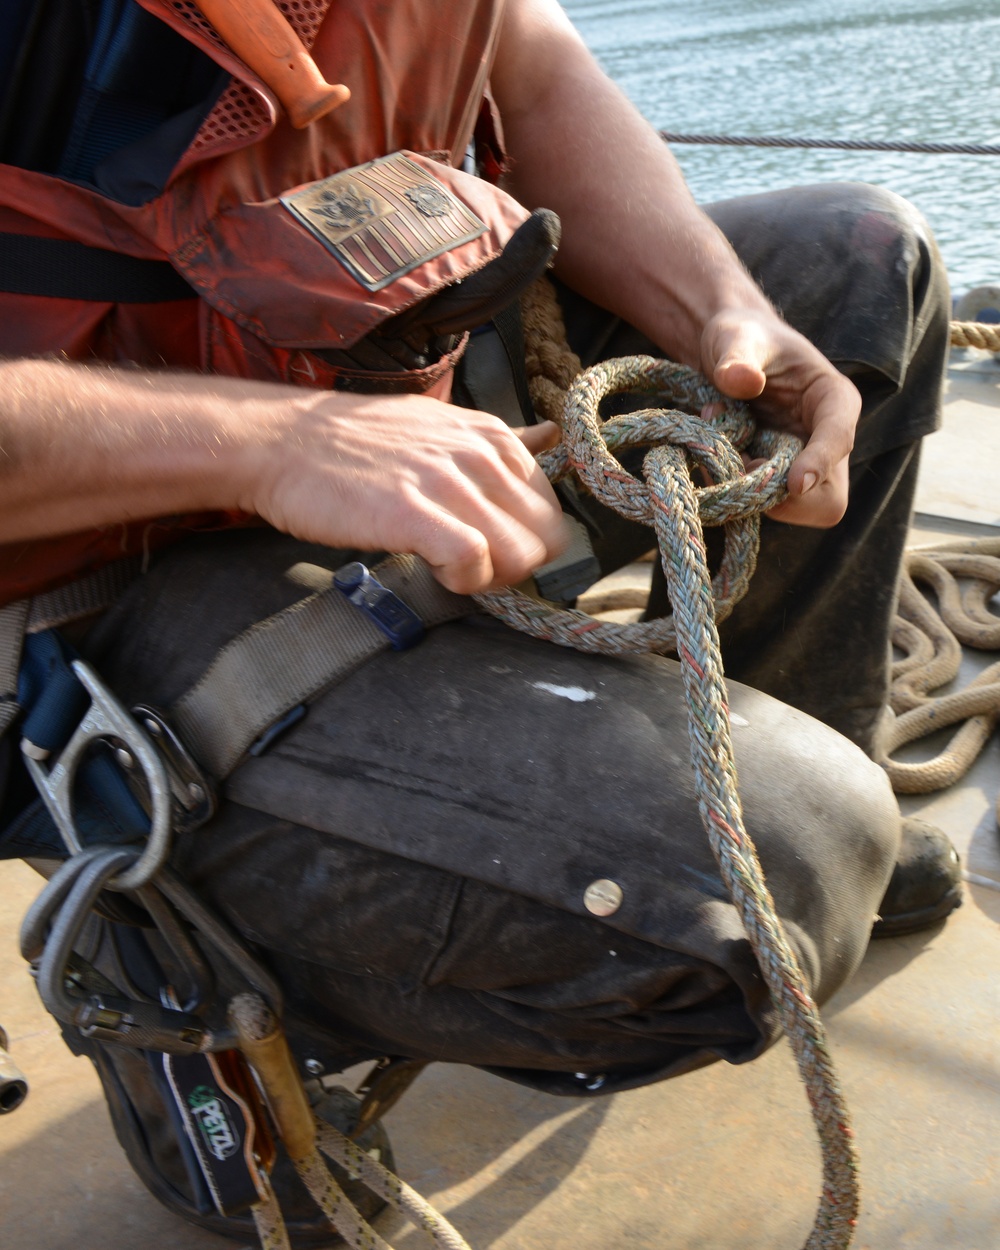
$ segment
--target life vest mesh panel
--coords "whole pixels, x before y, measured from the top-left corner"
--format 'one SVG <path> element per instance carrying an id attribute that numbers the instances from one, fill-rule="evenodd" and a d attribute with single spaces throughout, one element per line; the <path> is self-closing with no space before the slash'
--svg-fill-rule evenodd
<path id="1" fill-rule="evenodd" d="M 239 139 L 252 139 L 268 121 L 268 113 L 259 96 L 248 86 L 234 79 L 226 88 L 194 138 L 190 151 L 197 152 Z"/>
<path id="2" fill-rule="evenodd" d="M 315 38 L 329 5 L 328 0 L 278 0 L 278 5 L 299 35 L 305 45 L 309 48 Z"/>
<path id="3" fill-rule="evenodd" d="M 179 16 L 183 18 L 186 23 L 196 28 L 200 34 L 219 47 L 224 46 L 223 42 L 197 6 L 190 0 L 173 0 L 173 7 Z"/>

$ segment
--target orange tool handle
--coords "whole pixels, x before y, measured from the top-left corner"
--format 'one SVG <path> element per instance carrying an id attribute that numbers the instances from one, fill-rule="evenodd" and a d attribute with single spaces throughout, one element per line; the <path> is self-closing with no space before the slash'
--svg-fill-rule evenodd
<path id="1" fill-rule="evenodd" d="M 231 50 L 270 87 L 284 108 L 292 125 L 300 130 L 350 99 L 350 89 L 344 85 L 332 85 L 326 82 L 308 51 L 288 21 L 272 0 L 196 0 L 199 8 Z"/>

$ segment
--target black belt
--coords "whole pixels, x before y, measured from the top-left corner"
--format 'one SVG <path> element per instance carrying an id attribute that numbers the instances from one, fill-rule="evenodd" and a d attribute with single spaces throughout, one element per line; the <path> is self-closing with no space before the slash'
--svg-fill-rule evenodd
<path id="1" fill-rule="evenodd" d="M 0 232 L 0 292 L 109 303 L 153 303 L 195 298 L 197 293 L 169 262 L 138 258 L 72 241 Z"/>

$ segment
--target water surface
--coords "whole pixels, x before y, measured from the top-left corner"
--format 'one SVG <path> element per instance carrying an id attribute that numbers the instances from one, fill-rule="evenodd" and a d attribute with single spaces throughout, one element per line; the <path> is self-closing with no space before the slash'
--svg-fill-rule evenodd
<path id="1" fill-rule="evenodd" d="M 1000 4 L 938 0 L 573 0 L 564 6 L 602 65 L 657 128 L 678 132 L 1000 143 Z M 673 149 L 696 196 L 703 202 L 797 183 L 862 179 L 893 189 L 917 203 L 934 228 L 956 291 L 985 282 L 1000 282 L 1000 157 L 677 146 Z"/>

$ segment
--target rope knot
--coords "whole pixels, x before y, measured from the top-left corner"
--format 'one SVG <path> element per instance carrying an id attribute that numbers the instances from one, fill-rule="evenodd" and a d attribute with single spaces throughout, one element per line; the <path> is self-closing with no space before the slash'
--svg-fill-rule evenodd
<path id="1" fill-rule="evenodd" d="M 599 500 L 627 517 L 652 525 L 653 509 L 648 490 L 611 453 L 616 450 L 645 445 L 655 449 L 663 445 L 685 448 L 690 460 L 704 468 L 714 484 L 696 489 L 702 523 L 720 525 L 765 511 L 785 498 L 787 471 L 802 445 L 792 436 L 757 429 L 746 404 L 726 398 L 693 370 L 672 362 L 646 356 L 634 356 L 601 363 L 583 372 L 567 394 L 561 421 L 564 443 L 549 455 L 557 476 L 571 467 Z M 656 406 L 600 420 L 601 402 L 618 395 L 651 396 Z M 747 473 L 739 452 L 765 461 Z M 706 421 L 704 413 L 716 414 Z"/>
<path id="2" fill-rule="evenodd" d="M 550 480 L 557 481 L 571 473 L 606 507 L 655 531 L 665 563 L 704 558 L 701 524 L 725 526 L 725 546 L 720 566 L 711 583 L 715 620 L 725 619 L 746 592 L 756 565 L 760 514 L 785 498 L 787 471 L 801 445 L 797 439 L 770 431 L 758 431 L 746 405 L 724 397 L 694 370 L 670 361 L 641 355 L 605 361 L 579 373 L 559 410 L 549 409 L 563 430 L 562 442 L 538 460 Z M 556 609 L 514 589 L 476 596 L 482 606 L 514 627 L 542 639 L 584 651 L 617 654 L 641 651 L 665 653 L 677 650 L 673 616 L 633 624 L 596 621 L 580 611 Z M 601 405 L 617 396 L 648 397 L 653 406 L 601 419 Z M 648 447 L 641 481 L 612 453 L 641 446 Z M 678 511 L 688 510 L 694 508 L 682 541 L 675 530 Z M 711 484 L 694 487 L 691 470 L 703 469 Z M 767 458 L 747 472 L 740 451 L 755 459 Z"/>

